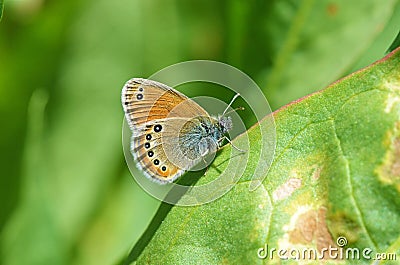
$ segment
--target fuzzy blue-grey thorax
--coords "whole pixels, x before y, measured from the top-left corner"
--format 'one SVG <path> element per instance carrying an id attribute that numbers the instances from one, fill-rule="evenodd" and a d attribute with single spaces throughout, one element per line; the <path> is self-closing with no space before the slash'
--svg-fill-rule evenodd
<path id="1" fill-rule="evenodd" d="M 224 137 L 224 136 L 228 131 L 232 129 L 232 121 L 230 117 L 221 117 L 215 118 L 203 117 L 199 117 L 200 127 L 202 137 L 209 137 L 216 142 L 217 142 Z"/>
<path id="2" fill-rule="evenodd" d="M 190 120 L 182 127 L 179 133 L 179 138 L 180 148 L 184 150 L 181 151 L 186 154 L 189 158 L 194 159 L 205 155 L 209 153 L 217 151 L 222 139 L 227 132 L 232 129 L 232 121 L 230 117 L 220 117 L 216 118 L 208 117 L 204 117 L 200 116 Z"/>

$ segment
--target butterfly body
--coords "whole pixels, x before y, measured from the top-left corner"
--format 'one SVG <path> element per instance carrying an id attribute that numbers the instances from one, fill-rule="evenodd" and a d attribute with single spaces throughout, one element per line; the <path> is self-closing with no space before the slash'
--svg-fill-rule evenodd
<path id="1" fill-rule="evenodd" d="M 225 117 L 220 118 L 208 117 L 200 116 L 188 121 L 182 128 L 179 134 L 179 142 L 182 149 L 188 150 L 188 157 L 192 159 L 196 159 L 196 157 L 203 157 L 209 153 L 215 152 L 219 148 L 221 143 L 221 139 L 224 139 L 224 135 L 232 128 L 232 123 L 230 119 Z"/>
<path id="2" fill-rule="evenodd" d="M 226 134 L 232 127 L 231 118 L 222 116 L 212 117 L 198 104 L 181 93 L 161 83 L 145 79 L 133 78 L 126 83 L 122 91 L 122 103 L 129 126 L 132 131 L 131 152 L 137 163 L 137 167 L 142 170 L 148 178 L 159 183 L 164 184 L 172 182 L 186 171 L 192 168 L 203 160 L 205 156 L 218 150 Z"/>

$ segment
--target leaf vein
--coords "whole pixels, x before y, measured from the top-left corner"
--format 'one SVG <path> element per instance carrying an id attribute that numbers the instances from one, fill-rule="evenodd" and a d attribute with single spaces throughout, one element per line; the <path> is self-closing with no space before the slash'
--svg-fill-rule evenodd
<path id="1" fill-rule="evenodd" d="M 355 199 L 352 180 L 351 175 L 350 167 L 348 159 L 345 154 L 343 150 L 341 141 L 337 133 L 336 126 L 334 119 L 332 119 L 334 118 L 330 119 L 332 126 L 334 136 L 337 143 L 338 148 L 340 155 L 343 159 L 345 166 L 346 174 L 349 190 L 350 199 L 352 202 L 355 210 L 357 214 L 357 218 L 368 239 L 375 249 L 377 249 L 377 245 L 376 244 L 372 238 L 365 224 L 364 218 L 361 211 L 356 199 Z"/>

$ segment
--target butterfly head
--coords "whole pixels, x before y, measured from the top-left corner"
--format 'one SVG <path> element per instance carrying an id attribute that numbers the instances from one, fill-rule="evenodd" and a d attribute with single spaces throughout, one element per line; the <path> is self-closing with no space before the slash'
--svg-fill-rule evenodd
<path id="1" fill-rule="evenodd" d="M 218 120 L 219 130 L 220 130 L 222 134 L 224 134 L 231 130 L 233 126 L 233 125 L 231 117 L 223 116 L 219 117 L 218 116 Z"/>

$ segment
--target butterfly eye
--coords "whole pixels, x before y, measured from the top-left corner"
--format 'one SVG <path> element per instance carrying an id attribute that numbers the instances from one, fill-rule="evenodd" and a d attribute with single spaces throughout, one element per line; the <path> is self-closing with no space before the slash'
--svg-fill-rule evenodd
<path id="1" fill-rule="evenodd" d="M 160 132 L 162 130 L 162 126 L 159 124 L 158 124 L 154 126 L 154 131 L 156 132 Z"/>

